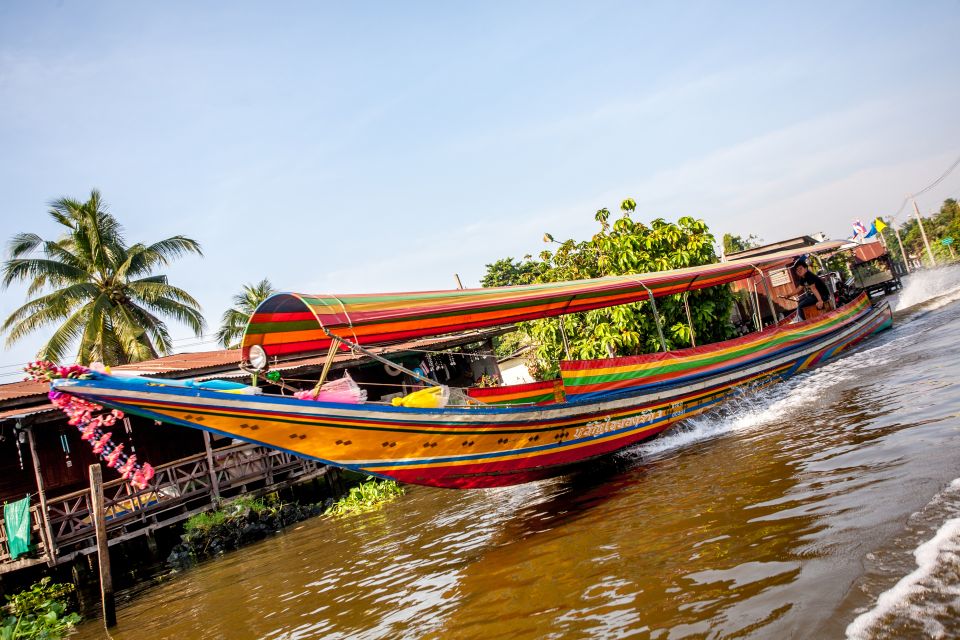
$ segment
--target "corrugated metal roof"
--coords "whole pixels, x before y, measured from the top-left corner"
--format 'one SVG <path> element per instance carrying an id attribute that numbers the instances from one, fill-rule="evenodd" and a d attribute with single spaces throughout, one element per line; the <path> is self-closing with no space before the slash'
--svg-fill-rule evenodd
<path id="1" fill-rule="evenodd" d="M 0 422 L 17 418 L 25 417 L 48 412 L 56 410 L 56 406 L 48 402 L 41 405 L 24 406 L 17 408 L 0 411 Z"/>
<path id="2" fill-rule="evenodd" d="M 13 383 L 0 385 L 0 402 L 37 395 L 41 395 L 45 396 L 49 389 L 49 384 L 31 381 L 20 381 Z"/>
<path id="3" fill-rule="evenodd" d="M 856 258 L 859 262 L 866 262 L 874 259 L 886 253 L 886 248 L 879 242 L 872 242 L 859 245 L 854 249 L 854 251 Z"/>
<path id="4" fill-rule="evenodd" d="M 183 353 L 132 364 L 116 366 L 112 368 L 126 373 L 150 376 L 167 376 L 209 378 L 214 377 L 236 377 L 248 375 L 237 368 L 242 357 L 239 349 Z M 7 416 L 46 411 L 51 407 L 45 400 L 49 388 L 47 384 L 30 381 L 22 381 L 15 383 L 0 385 L 0 405 L 14 406 L 0 411 L 0 421 Z M 457 335 L 416 340 L 387 347 L 370 349 L 374 353 L 385 355 L 409 351 L 439 349 L 483 340 L 504 333 L 504 329 L 489 329 L 461 333 Z M 286 371 L 319 367 L 325 363 L 326 355 L 321 355 L 284 361 L 273 365 L 275 369 Z M 335 356 L 335 364 L 341 365 L 346 362 L 365 360 L 366 356 L 346 352 Z M 35 395 L 35 401 L 12 402 L 17 399 L 25 399 Z"/>
<path id="5" fill-rule="evenodd" d="M 161 358 L 113 367 L 114 369 L 128 373 L 148 376 L 166 374 L 177 372 L 189 372 L 207 369 L 217 369 L 239 365 L 241 355 L 238 349 L 201 352 L 194 352 L 177 354 Z"/>

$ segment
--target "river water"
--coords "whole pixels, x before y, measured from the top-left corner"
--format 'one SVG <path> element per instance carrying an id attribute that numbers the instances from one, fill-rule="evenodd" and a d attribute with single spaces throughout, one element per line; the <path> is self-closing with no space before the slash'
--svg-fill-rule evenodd
<path id="1" fill-rule="evenodd" d="M 380 512 L 338 520 L 315 518 L 267 540 L 178 574 L 120 604 L 114 639 L 165 638 L 613 638 L 895 638 L 960 637 L 960 268 L 911 276 L 895 304 L 895 327 L 842 357 L 617 456 L 609 464 L 557 479 L 503 489 L 457 491 L 414 487 Z M 103 637 L 98 621 L 81 626 L 81 638 Z"/>

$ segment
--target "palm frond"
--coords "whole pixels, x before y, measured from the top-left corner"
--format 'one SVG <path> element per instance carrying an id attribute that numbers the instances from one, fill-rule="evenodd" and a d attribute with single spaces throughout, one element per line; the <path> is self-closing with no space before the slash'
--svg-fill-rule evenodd
<path id="1" fill-rule="evenodd" d="M 30 253 L 40 246 L 44 241 L 39 235 L 32 233 L 21 233 L 13 236 L 8 244 L 8 252 L 11 258 L 17 258 Z"/>
<path id="2" fill-rule="evenodd" d="M 165 275 L 153 273 L 154 269 L 188 253 L 202 254 L 199 243 L 184 236 L 174 236 L 155 243 L 127 246 L 121 224 L 109 211 L 99 191 L 93 189 L 85 202 L 63 197 L 50 203 L 49 215 L 61 226 L 61 237 L 51 241 L 29 233 L 18 234 L 10 240 L 11 258 L 4 263 L 0 282 L 4 288 L 15 282 L 27 282 L 30 300 L 12 313 L 0 330 L 7 332 L 8 345 L 51 323 L 61 323 L 46 347 L 47 353 L 63 355 L 72 343 L 78 340 L 81 361 L 102 360 L 110 365 L 156 356 L 158 350 L 169 353 L 172 344 L 166 326 L 159 316 L 170 317 L 188 326 L 199 336 L 205 325 L 198 301 L 181 288 L 170 285 Z M 43 250 L 44 258 L 30 256 L 36 250 Z M 77 327 L 82 318 L 82 331 Z"/>
<path id="3" fill-rule="evenodd" d="M 13 311 L 0 327 L 0 331 L 11 331 L 8 337 L 8 344 L 12 344 L 31 332 L 47 324 L 67 317 L 77 308 L 96 297 L 98 293 L 96 288 L 86 283 L 81 283 L 64 288 L 28 302 Z"/>
<path id="4" fill-rule="evenodd" d="M 151 340 L 144 325 L 144 315 L 132 313 L 133 308 L 126 306 L 117 306 L 114 311 L 114 323 L 115 333 L 119 339 L 121 345 L 126 353 L 129 362 L 135 362 L 155 358 L 159 355 Z"/>
<path id="5" fill-rule="evenodd" d="M 221 325 L 216 334 L 217 339 L 220 344 L 226 348 L 235 348 L 239 340 L 244 334 L 250 315 L 234 308 L 231 308 L 224 312 L 221 318 Z"/>
<path id="6" fill-rule="evenodd" d="M 85 305 L 68 317 L 40 349 L 36 357 L 61 363 L 70 352 L 70 348 L 83 334 L 89 312 L 89 305 Z"/>
<path id="7" fill-rule="evenodd" d="M 132 262 L 128 272 L 130 277 L 136 277 L 151 272 L 157 265 L 167 265 L 174 259 L 193 253 L 203 256 L 203 252 L 199 243 L 193 239 L 178 235 L 157 242 L 150 245 L 144 245 L 140 244 L 130 247 L 130 252 L 133 256 Z"/>
<path id="8" fill-rule="evenodd" d="M 172 341 L 165 323 L 145 309 L 139 306 L 130 304 L 126 306 L 125 310 L 145 331 L 156 352 L 162 355 L 167 355 L 171 353 L 173 349 Z"/>
<path id="9" fill-rule="evenodd" d="M 259 305 L 268 298 L 277 292 L 268 279 L 265 278 L 256 284 L 248 284 L 244 285 L 242 293 L 234 297 L 234 303 L 238 305 L 242 311 L 248 314 L 252 314 Z"/>
<path id="10" fill-rule="evenodd" d="M 269 279 L 265 278 L 255 284 L 244 284 L 241 292 L 233 297 L 233 301 L 236 306 L 225 311 L 221 318 L 221 327 L 216 334 L 219 342 L 226 348 L 235 348 L 242 337 L 251 316 L 260 304 L 276 292 Z"/>
<path id="11" fill-rule="evenodd" d="M 69 198 L 63 197 L 49 203 L 50 208 L 49 214 L 56 222 L 69 229 L 73 229 L 77 226 L 80 216 L 79 212 L 82 208 L 83 204 L 78 201 Z"/>
<path id="12" fill-rule="evenodd" d="M 27 280 L 28 278 L 41 279 L 45 282 L 55 282 L 59 283 L 82 279 L 86 274 L 75 267 L 53 260 L 38 258 L 21 258 L 7 261 L 4 265 L 3 272 L 3 286 L 8 288 L 11 283 Z"/>
<path id="13" fill-rule="evenodd" d="M 206 326 L 206 322 L 199 310 L 190 306 L 184 304 L 174 298 L 164 297 L 159 297 L 152 300 L 142 302 L 143 306 L 151 311 L 172 318 L 177 321 L 186 326 L 198 336 L 203 334 Z"/>
<path id="14" fill-rule="evenodd" d="M 200 312 L 200 303 L 183 289 L 166 283 L 165 278 L 163 282 L 153 282 L 142 279 L 127 283 L 127 288 L 131 293 L 145 302 L 151 302 L 157 299 L 164 298 L 173 299 Z"/>
<path id="15" fill-rule="evenodd" d="M 79 345 L 79 363 L 86 365 L 98 360 L 109 365 L 125 364 L 121 353 L 115 347 L 115 341 L 112 337 L 112 328 L 109 324 L 109 313 L 112 306 L 108 295 L 99 295 L 89 306 L 89 313 Z"/>
<path id="16" fill-rule="evenodd" d="M 70 315 L 70 309 L 63 307 L 44 307 L 32 313 L 22 313 L 23 307 L 15 312 L 17 317 L 12 316 L 3 324 L 3 330 L 7 333 L 6 346 L 10 347 L 28 335 L 47 325 L 62 321 Z"/>

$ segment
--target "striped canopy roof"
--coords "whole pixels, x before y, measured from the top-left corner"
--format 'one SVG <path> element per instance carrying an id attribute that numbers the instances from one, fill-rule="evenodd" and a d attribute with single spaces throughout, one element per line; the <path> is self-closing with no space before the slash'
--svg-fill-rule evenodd
<path id="1" fill-rule="evenodd" d="M 250 346 L 261 345 L 270 357 L 284 357 L 307 352 L 323 352 L 329 347 L 331 340 L 326 332 L 362 345 L 383 345 L 420 337 L 502 325 L 619 305 L 661 296 L 719 285 L 750 277 L 758 270 L 767 271 L 785 266 L 798 255 L 837 249 L 844 242 L 832 241 L 796 249 L 740 260 L 652 273 L 624 275 L 574 281 L 505 287 L 385 294 L 360 294 L 342 295 L 281 293 L 270 297 L 257 308 L 248 325 L 243 339 L 243 356 L 246 361 Z"/>

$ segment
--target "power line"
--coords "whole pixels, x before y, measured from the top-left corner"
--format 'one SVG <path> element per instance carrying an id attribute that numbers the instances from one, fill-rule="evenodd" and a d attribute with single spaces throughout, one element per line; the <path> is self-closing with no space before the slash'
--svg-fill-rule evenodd
<path id="1" fill-rule="evenodd" d="M 960 158 L 959 156 L 955 162 L 939 177 L 933 182 L 929 185 L 920 191 L 913 194 L 913 197 L 923 194 L 930 190 L 936 186 L 946 178 L 960 163 Z"/>
<path id="2" fill-rule="evenodd" d="M 895 221 L 912 199 L 929 191 L 938 185 L 952 173 L 960 164 L 960 157 L 958 157 L 940 176 L 931 183 L 922 189 L 906 197 L 897 211 L 892 217 L 890 221 Z"/>

